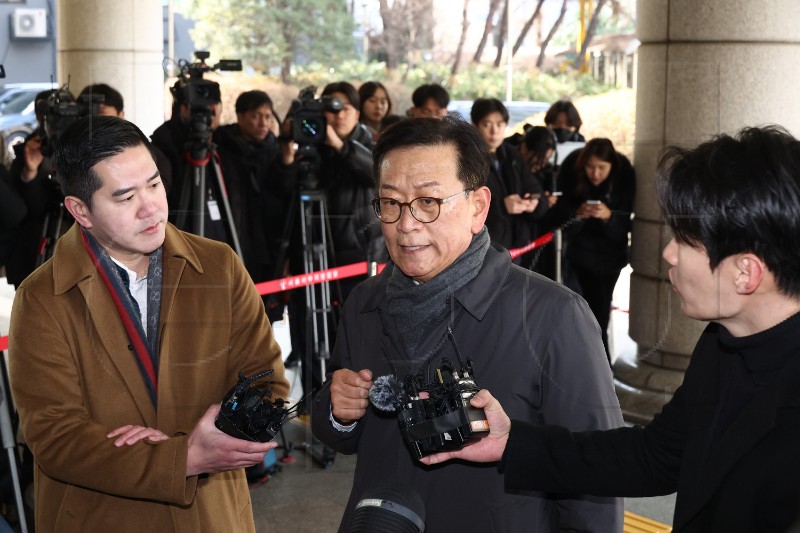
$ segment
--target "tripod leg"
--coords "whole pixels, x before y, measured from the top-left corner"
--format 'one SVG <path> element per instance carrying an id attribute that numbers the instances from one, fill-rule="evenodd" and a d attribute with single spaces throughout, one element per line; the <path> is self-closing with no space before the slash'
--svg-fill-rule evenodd
<path id="1" fill-rule="evenodd" d="M 308 367 L 305 373 L 304 394 L 310 392 L 313 386 L 313 373 L 319 373 L 319 386 L 325 376 L 325 361 L 329 356 L 329 334 L 328 323 L 331 313 L 329 282 L 306 287 L 306 301 L 307 305 L 305 321 L 307 325 L 306 340 L 306 350 L 304 365 Z M 304 265 L 307 273 L 328 268 L 327 255 L 328 251 L 325 226 L 328 222 L 325 207 L 325 198 L 320 192 L 301 193 L 301 235 L 303 239 Z M 324 468 L 333 466 L 336 452 L 312 435 L 310 441 L 302 446 L 308 454 Z"/>
<path id="2" fill-rule="evenodd" d="M 21 485 L 20 484 L 15 453 L 16 441 L 12 428 L 11 421 L 6 394 L 3 386 L 0 397 L 0 432 L 2 436 L 3 447 L 7 450 L 8 455 L 9 467 L 11 474 L 20 526 L 22 533 L 27 533 L 27 525 L 25 515 L 25 510 Z"/>
<path id="3" fill-rule="evenodd" d="M 211 161 L 213 165 L 212 169 L 216 175 L 216 179 L 220 192 L 224 214 L 232 240 L 233 249 L 242 260 L 244 259 L 230 205 L 228 197 L 227 190 L 224 180 L 221 168 L 218 161 L 219 157 L 216 151 L 211 150 Z"/>
<path id="4" fill-rule="evenodd" d="M 200 236 L 205 236 L 205 204 L 206 170 L 206 166 L 193 166 L 193 186 L 194 190 L 193 199 L 193 213 L 194 223 L 192 232 Z"/>

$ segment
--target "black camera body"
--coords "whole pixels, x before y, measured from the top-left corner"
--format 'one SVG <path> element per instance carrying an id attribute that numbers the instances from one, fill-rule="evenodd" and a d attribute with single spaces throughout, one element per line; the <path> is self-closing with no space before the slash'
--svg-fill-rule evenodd
<path id="1" fill-rule="evenodd" d="M 292 140 L 302 146 L 317 146 L 323 144 L 326 138 L 327 122 L 324 112 L 338 113 L 343 107 L 343 103 L 339 98 L 328 96 L 317 98 L 315 95 L 316 87 L 310 86 L 301 90 L 298 98 L 293 101 L 289 114 L 292 120 Z"/>
<path id="2" fill-rule="evenodd" d="M 406 400 L 401 406 L 397 415 L 402 435 L 412 454 L 417 459 L 435 453 L 459 449 L 468 442 L 476 440 L 488 433 L 489 427 L 484 411 L 471 406 L 469 401 L 480 389 L 466 370 L 461 376 L 450 368 L 444 367 L 437 369 L 438 382 L 420 388 L 410 376 L 406 378 Z M 421 397 L 419 390 L 428 390 L 427 398 Z"/>
<path id="3" fill-rule="evenodd" d="M 273 402 L 268 400 L 271 395 L 268 383 L 261 389 L 256 386 L 256 382 L 272 374 L 273 370 L 267 370 L 249 377 L 240 372 L 237 384 L 228 392 L 223 400 L 219 413 L 215 420 L 215 426 L 222 431 L 237 438 L 257 442 L 267 442 L 273 439 L 289 416 L 289 410 L 286 409 L 284 400 L 278 399 Z"/>
<path id="4" fill-rule="evenodd" d="M 212 106 L 221 102 L 221 93 L 219 84 L 203 78 L 204 73 L 217 70 L 230 71 L 238 71 L 242 70 L 241 60 L 222 60 L 213 66 L 207 65 L 205 61 L 211 54 L 207 51 L 194 51 L 196 61 L 192 63 L 182 59 L 178 64 L 181 70 L 179 78 L 175 85 L 170 89 L 173 96 L 178 103 L 187 105 L 189 112 L 188 124 L 189 142 L 206 145 L 210 142 L 212 122 L 215 114 Z"/>
<path id="5" fill-rule="evenodd" d="M 47 98 L 37 102 L 35 111 L 43 117 L 42 154 L 47 155 L 52 155 L 55 146 L 67 128 L 80 118 L 99 113 L 99 107 L 104 101 L 104 96 L 87 94 L 80 97 L 76 100 L 66 86 L 59 89 L 51 91 Z"/>

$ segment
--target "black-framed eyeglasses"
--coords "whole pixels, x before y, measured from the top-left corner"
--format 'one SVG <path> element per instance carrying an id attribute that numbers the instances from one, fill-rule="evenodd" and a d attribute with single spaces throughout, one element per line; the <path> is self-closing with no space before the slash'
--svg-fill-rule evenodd
<path id="1" fill-rule="evenodd" d="M 385 197 L 376 197 L 371 202 L 376 215 L 383 223 L 395 223 L 400 219 L 403 207 L 408 207 L 413 217 L 418 221 L 424 223 L 430 223 L 435 221 L 439 217 L 441 210 L 441 205 L 457 198 L 461 195 L 466 195 L 474 189 L 466 189 L 444 198 L 428 197 L 419 197 L 414 199 L 409 202 L 401 202 L 393 198 Z"/>

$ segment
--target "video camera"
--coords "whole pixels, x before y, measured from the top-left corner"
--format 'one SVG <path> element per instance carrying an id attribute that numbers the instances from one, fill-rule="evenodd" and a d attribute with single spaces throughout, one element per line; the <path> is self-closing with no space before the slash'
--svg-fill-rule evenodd
<path id="1" fill-rule="evenodd" d="M 280 430 L 283 423 L 291 416 L 291 410 L 284 407 L 284 400 L 279 398 L 273 402 L 265 399 L 271 397 L 271 391 L 268 384 L 261 390 L 254 383 L 272 374 L 273 370 L 267 370 L 249 377 L 240 372 L 237 384 L 228 392 L 223 400 L 220 410 L 215 420 L 215 426 L 222 431 L 237 438 L 257 442 L 267 442 L 273 439 Z"/>
<path id="2" fill-rule="evenodd" d="M 468 360 L 464 364 L 452 333 L 448 327 L 448 335 L 453 343 L 460 365 L 459 371 L 447 357 L 442 359 L 432 382 L 427 383 L 419 376 L 408 375 L 401 384 L 393 374 L 376 377 L 369 393 L 370 402 L 379 410 L 396 413 L 402 435 L 412 454 L 417 459 L 435 453 L 459 449 L 467 443 L 486 435 L 490 428 L 483 409 L 470 406 L 470 400 L 480 389 L 472 376 L 472 361 Z"/>
<path id="3" fill-rule="evenodd" d="M 413 456 L 418 459 L 434 453 L 459 449 L 469 441 L 478 439 L 490 430 L 483 410 L 471 406 L 469 401 L 480 389 L 466 370 L 461 376 L 446 362 L 442 367 L 436 369 L 437 381 L 419 386 L 411 376 L 406 378 L 407 396 L 397 415 L 402 434 Z M 427 390 L 429 396 L 423 399 L 420 395 L 419 390 Z"/>
<path id="4" fill-rule="evenodd" d="M 292 140 L 302 147 L 311 147 L 323 144 L 326 138 L 327 122 L 324 112 L 338 113 L 343 107 L 343 103 L 339 98 L 328 96 L 317 98 L 315 94 L 316 86 L 308 86 L 300 91 L 298 98 L 293 100 L 291 107 L 287 116 L 292 122 Z"/>
<path id="5" fill-rule="evenodd" d="M 327 120 L 324 113 L 328 112 L 337 113 L 343 109 L 343 103 L 339 98 L 328 96 L 316 98 L 316 86 L 308 86 L 300 91 L 298 98 L 293 100 L 286 117 L 291 123 L 291 136 L 283 135 L 279 139 L 284 142 L 293 142 L 297 144 L 296 154 L 300 164 L 300 169 L 298 173 L 298 182 L 301 189 L 312 190 L 317 188 L 318 182 L 319 153 L 317 147 L 325 142 L 327 134 Z"/>
<path id="6" fill-rule="evenodd" d="M 41 150 L 44 155 L 52 155 L 55 146 L 65 130 L 77 120 L 83 117 L 99 114 L 99 107 L 104 101 L 104 95 L 90 94 L 83 95 L 76 100 L 69 90 L 68 84 L 60 88 L 50 91 L 46 98 L 41 99 L 36 101 L 36 114 L 42 117 L 43 131 Z"/>
<path id="7" fill-rule="evenodd" d="M 211 125 L 215 114 L 212 106 L 221 102 L 220 84 L 203 78 L 204 72 L 217 71 L 242 71 L 242 65 L 241 60 L 222 60 L 212 67 L 205 63 L 211 53 L 207 51 L 194 51 L 196 62 L 191 63 L 186 60 L 180 60 L 178 64 L 180 71 L 179 79 L 170 90 L 177 103 L 187 105 L 189 109 L 188 127 L 189 131 L 189 142 L 205 146 L 210 142 L 211 134 Z"/>

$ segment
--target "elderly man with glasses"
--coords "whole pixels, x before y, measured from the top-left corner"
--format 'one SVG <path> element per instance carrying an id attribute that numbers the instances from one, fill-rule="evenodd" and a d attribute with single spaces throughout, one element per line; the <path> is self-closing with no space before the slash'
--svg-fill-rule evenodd
<path id="1" fill-rule="evenodd" d="M 407 449 L 397 417 L 377 410 L 367 399 L 377 377 L 393 375 L 397 382 L 431 383 L 455 362 L 466 361 L 478 386 L 490 389 L 515 416 L 535 424 L 559 424 L 582 430 L 613 428 L 623 424 L 596 321 L 583 299 L 563 287 L 512 264 L 508 253 L 491 245 L 485 222 L 492 194 L 485 185 L 491 160 L 478 130 L 465 122 L 447 117 L 441 120 L 427 118 L 399 123 L 385 131 L 375 148 L 373 166 L 379 193 L 371 204 L 381 224 L 391 261 L 381 274 L 359 285 L 350 295 L 341 321 L 327 381 L 313 401 L 312 422 L 315 435 L 340 453 L 358 453 L 354 484 L 339 531 L 349 531 L 363 495 L 388 482 L 399 491 L 414 491 L 425 505 L 425 531 L 432 533 L 455 531 L 622 531 L 621 499 L 589 497 L 577 494 L 505 493 L 502 474 L 494 467 L 462 463 L 428 468 Z"/>

